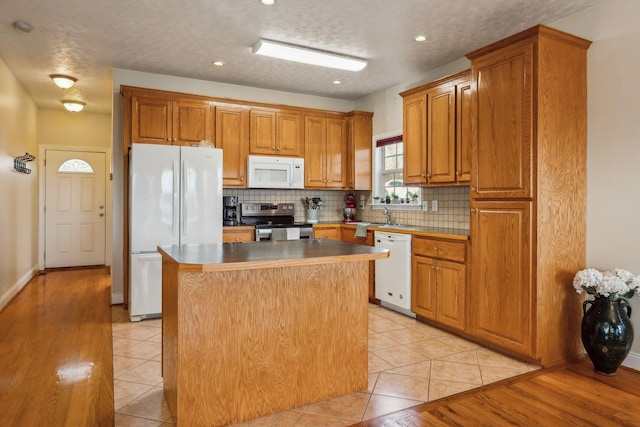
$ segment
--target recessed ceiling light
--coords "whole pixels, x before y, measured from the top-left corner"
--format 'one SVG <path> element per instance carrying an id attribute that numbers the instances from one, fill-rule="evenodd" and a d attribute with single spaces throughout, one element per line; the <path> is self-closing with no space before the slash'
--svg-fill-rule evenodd
<path id="1" fill-rule="evenodd" d="M 225 64 L 224 63 L 223 61 L 214 61 L 213 64 L 214 66 L 221 67 Z"/>
<path id="2" fill-rule="evenodd" d="M 275 3 L 275 0 L 260 0 L 263 5 L 271 6 L 272 5 Z"/>
<path id="3" fill-rule="evenodd" d="M 423 35 L 418 35 L 420 36 L 417 36 L 413 39 L 417 42 L 422 42 L 426 40 L 427 38 L 427 37 Z"/>
<path id="4" fill-rule="evenodd" d="M 77 79 L 73 77 L 65 75 L 59 74 L 53 74 L 49 76 L 57 86 L 63 89 L 67 89 L 73 86 L 77 81 Z"/>
<path id="5" fill-rule="evenodd" d="M 253 53 L 285 60 L 326 67 L 351 71 L 360 71 L 367 65 L 367 61 L 357 58 L 349 57 L 337 54 L 289 44 L 262 39 L 259 39 L 253 46 Z"/>
<path id="6" fill-rule="evenodd" d="M 83 109 L 86 105 L 86 103 L 80 101 L 68 100 L 63 100 L 61 101 L 67 111 L 75 112 L 79 112 L 83 110 Z"/>
<path id="7" fill-rule="evenodd" d="M 340 85 L 342 82 L 339 80 L 334 80 L 333 83 L 335 85 Z"/>

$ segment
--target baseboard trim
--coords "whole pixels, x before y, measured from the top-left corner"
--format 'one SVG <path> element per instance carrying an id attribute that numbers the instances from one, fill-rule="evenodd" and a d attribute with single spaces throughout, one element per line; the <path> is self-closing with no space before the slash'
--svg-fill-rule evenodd
<path id="1" fill-rule="evenodd" d="M 112 293 L 111 297 L 111 301 L 112 305 L 121 304 L 124 302 L 124 298 L 122 293 Z"/>
<path id="2" fill-rule="evenodd" d="M 24 287 L 31 280 L 38 270 L 38 266 L 37 265 L 33 267 L 24 275 L 4 294 L 0 298 L 0 311 L 2 311 L 11 301 Z"/>
<path id="3" fill-rule="evenodd" d="M 631 352 L 625 359 L 622 364 L 623 366 L 640 371 L 640 354 L 635 353 Z"/>

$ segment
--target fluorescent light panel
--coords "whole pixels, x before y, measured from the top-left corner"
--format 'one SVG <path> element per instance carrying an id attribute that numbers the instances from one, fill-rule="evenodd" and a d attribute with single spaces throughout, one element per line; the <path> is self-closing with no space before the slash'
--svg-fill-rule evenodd
<path id="1" fill-rule="evenodd" d="M 259 39 L 253 46 L 253 53 L 265 56 L 308 64 L 350 71 L 360 71 L 367 65 L 367 61 L 361 59 L 325 52 L 303 47 L 263 39 Z"/>

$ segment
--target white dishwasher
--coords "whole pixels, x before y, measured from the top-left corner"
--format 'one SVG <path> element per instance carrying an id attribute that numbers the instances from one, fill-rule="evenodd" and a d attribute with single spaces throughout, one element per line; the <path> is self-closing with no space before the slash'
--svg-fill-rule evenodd
<path id="1" fill-rule="evenodd" d="M 389 257 L 385 259 L 375 261 L 375 294 L 376 298 L 381 300 L 381 305 L 410 316 L 415 317 L 415 314 L 411 312 L 411 235 L 391 232 L 376 231 L 374 234 L 375 247 L 380 248 L 389 249 Z"/>

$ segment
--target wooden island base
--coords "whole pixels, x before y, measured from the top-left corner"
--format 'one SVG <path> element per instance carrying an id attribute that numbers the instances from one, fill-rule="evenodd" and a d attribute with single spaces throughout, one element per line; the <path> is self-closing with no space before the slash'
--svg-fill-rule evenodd
<path id="1" fill-rule="evenodd" d="M 172 258 L 163 254 L 163 370 L 165 397 L 173 414 L 180 426 L 223 426 L 289 409 L 310 403 L 366 389 L 368 381 L 368 261 L 338 262 L 321 264 L 239 270 L 235 271 L 191 272 Z"/>

